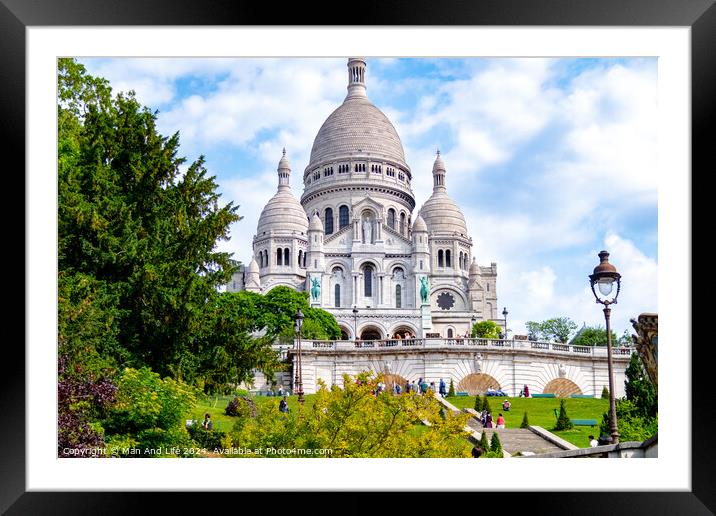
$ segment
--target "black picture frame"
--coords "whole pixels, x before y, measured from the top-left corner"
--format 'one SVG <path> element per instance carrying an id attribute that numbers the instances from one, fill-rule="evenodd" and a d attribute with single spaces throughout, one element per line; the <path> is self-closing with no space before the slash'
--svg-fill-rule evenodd
<path id="1" fill-rule="evenodd" d="M 99 26 L 110 25 L 177 26 L 342 24 L 397 25 L 588 26 L 682 26 L 691 28 L 692 129 L 692 181 L 713 171 L 712 131 L 716 115 L 716 7 L 713 0 L 489 0 L 471 2 L 416 0 L 409 3 L 389 1 L 353 5 L 349 18 L 332 7 L 324 12 L 334 13 L 334 19 L 318 21 L 319 4 L 292 3 L 280 6 L 269 3 L 218 0 L 201 2 L 184 0 L 124 0 L 0 0 L 0 93 L 2 142 L 8 154 L 12 151 L 20 163 L 12 170 L 25 170 L 25 123 L 25 28 L 33 26 Z M 162 514 L 179 505 L 182 513 L 204 511 L 208 502 L 212 512 L 222 510 L 216 500 L 202 495 L 177 493 L 67 492 L 25 492 L 25 429 L 25 402 L 25 353 L 14 338 L 6 342 L 0 386 L 0 400 L 7 423 L 0 426 L 3 447 L 0 483 L 0 512 L 8 514 L 115 514 L 148 511 L 152 506 L 150 498 L 161 497 Z M 684 431 L 691 431 L 692 490 L 688 492 L 556 492 L 506 493 L 510 508 L 520 506 L 534 514 L 712 514 L 716 509 L 716 489 L 711 465 L 715 464 L 712 432 L 713 410 L 700 410 Z M 700 407 L 710 407 L 708 341 L 701 347 L 686 341 L 677 344 L 691 350 L 693 413 Z M 431 499 L 439 501 L 440 495 L 423 492 L 401 498 L 402 512 L 411 512 Z M 268 502 L 264 510 L 290 510 L 291 503 L 306 504 L 312 501 L 310 494 L 291 493 L 284 503 Z M 347 493 L 336 500 L 351 511 L 367 512 L 371 505 L 357 494 Z M 24 226 L 7 224 L 8 228 L 24 234 L 12 242 L 25 240 Z M 15 289 L 13 304 L 27 308 Z M 20 179 L 13 190 L 25 192 L 25 181 Z M 599 478 L 588 480 L 589 487 L 599 490 Z M 695 313 L 692 321 L 684 321 L 684 326 L 697 327 Z M 470 505 L 481 499 L 460 498 Z M 20 245 L 16 243 L 12 252 L 17 256 Z M 281 485 L 290 490 L 290 478 Z M 12 220 L 8 204 L 5 216 Z M 21 263 L 26 264 L 24 246 Z M 25 266 L 25 276 L 32 273 Z M 669 417 L 684 417 L 673 413 Z"/>

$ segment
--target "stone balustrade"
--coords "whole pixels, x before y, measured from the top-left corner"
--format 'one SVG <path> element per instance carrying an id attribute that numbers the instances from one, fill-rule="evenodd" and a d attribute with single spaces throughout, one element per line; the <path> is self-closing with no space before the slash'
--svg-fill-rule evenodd
<path id="1" fill-rule="evenodd" d="M 324 341 L 302 340 L 302 351 L 320 352 L 325 351 L 358 351 L 362 350 L 371 351 L 383 349 L 394 351 L 403 351 L 407 352 L 418 349 L 445 350 L 455 349 L 496 350 L 521 350 L 540 353 L 553 354 L 573 354 L 579 356 L 590 356 L 603 358 L 607 357 L 607 350 L 605 346 L 577 346 L 559 343 L 536 341 L 526 341 L 499 339 L 465 338 L 451 339 L 418 338 L 414 339 L 394 339 L 362 341 L 345 340 L 331 341 Z M 630 356 L 635 349 L 631 347 L 613 347 L 612 352 L 615 357 L 624 356 Z M 293 342 L 295 350 L 297 342 Z"/>

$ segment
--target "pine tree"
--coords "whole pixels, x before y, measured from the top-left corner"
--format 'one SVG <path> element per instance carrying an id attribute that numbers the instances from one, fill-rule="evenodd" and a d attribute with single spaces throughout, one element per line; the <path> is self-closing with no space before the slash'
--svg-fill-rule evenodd
<path id="1" fill-rule="evenodd" d="M 554 430 L 567 430 L 573 428 L 573 424 L 569 418 L 566 412 L 565 403 L 563 399 L 560 402 L 560 410 L 556 425 Z"/>
<path id="2" fill-rule="evenodd" d="M 603 385 L 603 389 L 601 394 L 601 398 L 604 399 L 609 399 L 609 391 L 607 387 Z"/>
<path id="3" fill-rule="evenodd" d="M 497 431 L 495 431 L 492 435 L 490 447 L 490 451 L 494 453 L 497 453 L 501 455 L 502 451 L 501 440 L 500 442 L 499 436 Z"/>
<path id="4" fill-rule="evenodd" d="M 455 393 L 453 379 L 451 378 L 448 392 L 448 396 L 455 396 Z"/>
<path id="5" fill-rule="evenodd" d="M 525 411 L 523 417 L 520 427 L 521 428 L 528 428 L 529 424 L 527 411 Z"/>
<path id="6" fill-rule="evenodd" d="M 479 395 L 477 395 L 475 399 L 474 410 L 479 413 L 482 411 L 482 403 L 481 399 Z"/>
<path id="7" fill-rule="evenodd" d="M 488 440 L 487 433 L 485 430 L 483 430 L 479 444 L 479 447 L 484 451 L 482 452 L 486 453 L 490 451 L 490 445 Z"/>
<path id="8" fill-rule="evenodd" d="M 483 396 L 482 403 L 482 410 L 486 411 L 487 413 L 491 413 L 492 411 L 487 396 Z"/>

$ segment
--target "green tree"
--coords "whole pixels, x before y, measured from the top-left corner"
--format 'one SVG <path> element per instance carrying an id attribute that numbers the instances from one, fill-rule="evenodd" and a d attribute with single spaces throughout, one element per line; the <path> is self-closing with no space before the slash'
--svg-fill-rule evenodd
<path id="1" fill-rule="evenodd" d="M 455 396 L 455 392 L 453 379 L 451 377 L 450 382 L 450 384 L 448 392 L 448 396 Z"/>
<path id="2" fill-rule="evenodd" d="M 214 177 L 207 176 L 203 156 L 183 169 L 186 160 L 177 156 L 179 136 L 164 137 L 156 131 L 157 113 L 139 105 L 132 92 L 113 97 L 108 81 L 90 76 L 82 65 L 71 59 L 59 59 L 58 64 L 58 267 L 61 274 L 85 274 L 102 283 L 113 297 L 118 346 L 105 349 L 107 357 L 123 365 L 148 366 L 162 374 L 192 380 L 198 368 L 196 335 L 203 323 L 205 306 L 217 293 L 217 287 L 226 283 L 233 271 L 228 254 L 215 251 L 217 241 L 228 238 L 229 225 L 240 219 L 232 202 L 221 207 Z"/>
<path id="3" fill-rule="evenodd" d="M 560 406 L 559 415 L 554 429 L 558 431 L 563 430 L 568 430 L 573 428 L 573 424 L 567 414 L 565 406 L 565 401 L 563 398 L 560 402 Z"/>
<path id="4" fill-rule="evenodd" d="M 586 346 L 606 346 L 607 340 L 606 330 L 602 327 L 584 327 L 575 337 L 572 342 L 573 345 Z M 611 334 L 612 342 L 612 346 L 617 346 L 617 339 L 616 335 L 612 330 Z"/>
<path id="5" fill-rule="evenodd" d="M 266 335 L 273 339 L 278 339 L 283 342 L 292 342 L 296 336 L 295 327 L 295 316 L 299 308 L 304 315 L 301 331 L 301 336 L 306 339 L 327 340 L 340 338 L 340 328 L 332 315 L 324 310 L 310 307 L 308 301 L 308 292 L 298 292 L 286 286 L 279 286 L 270 290 L 263 298 L 261 305 L 261 322 L 266 331 Z"/>
<path id="6" fill-rule="evenodd" d="M 478 395 L 475 398 L 474 410 L 478 412 L 482 412 L 482 400 L 478 393 Z"/>
<path id="7" fill-rule="evenodd" d="M 315 395 L 313 407 L 281 414 L 274 404 L 261 406 L 257 417 L 241 423 L 232 433 L 232 442 L 248 448 L 262 447 L 312 449 L 325 448 L 333 450 L 331 457 L 470 457 L 470 448 L 466 442 L 467 433 L 463 430 L 469 415 L 444 412 L 444 419 L 440 414 L 441 405 L 430 393 L 424 396 L 392 396 L 387 393 L 377 396 L 372 395 L 379 379 L 366 372 L 352 378 L 345 374 L 343 388 L 334 385 L 330 390 L 323 383 Z M 423 420 L 432 425 L 420 433 L 413 430 Z"/>
<path id="8" fill-rule="evenodd" d="M 484 321 L 473 324 L 471 336 L 474 338 L 485 338 L 494 339 L 498 339 L 502 328 L 492 321 Z"/>
<path id="9" fill-rule="evenodd" d="M 630 358 L 630 362 L 625 372 L 625 391 L 627 400 L 632 401 L 635 405 L 642 416 L 646 418 L 652 418 L 656 417 L 658 411 L 657 392 L 649 378 L 645 373 L 642 362 L 638 353 L 634 352 Z"/>
<path id="10" fill-rule="evenodd" d="M 479 447 L 482 449 L 484 454 L 488 453 L 490 450 L 490 444 L 487 436 L 487 432 L 483 429 L 479 443 Z"/>
<path id="11" fill-rule="evenodd" d="M 525 324 L 528 334 L 528 339 L 535 341 L 542 339 L 542 328 L 540 323 L 533 321 L 527 321 Z"/>
<path id="12" fill-rule="evenodd" d="M 523 417 L 522 421 L 520 425 L 520 428 L 528 428 L 529 426 L 528 414 L 526 410 L 523 415 Z"/>
<path id="13" fill-rule="evenodd" d="M 502 447 L 500 439 L 497 431 L 495 431 L 492 435 L 490 443 L 490 451 L 499 454 L 501 457 L 502 453 Z"/>
<path id="14" fill-rule="evenodd" d="M 606 387 L 608 386 L 603 386 L 603 389 L 601 394 L 601 398 L 604 399 L 609 399 L 610 395 L 609 394 L 609 389 Z"/>
<path id="15" fill-rule="evenodd" d="M 577 327 L 577 324 L 567 317 L 557 317 L 546 320 L 541 323 L 540 327 L 542 338 L 559 342 L 564 343 L 568 342 L 569 338 Z"/>
<path id="16" fill-rule="evenodd" d="M 482 410 L 487 412 L 488 413 L 492 413 L 488 397 L 485 394 L 482 399 Z"/>
<path id="17" fill-rule="evenodd" d="M 260 325 L 264 314 L 262 308 L 262 295 L 250 292 L 229 293 L 225 292 L 213 297 L 205 308 L 205 318 L 200 332 L 197 337 L 197 356 L 199 363 L 197 367 L 197 375 L 202 381 L 204 391 L 208 393 L 219 392 L 228 393 L 240 383 L 252 379 L 254 369 L 260 369 L 268 378 L 283 367 L 276 352 L 271 347 L 272 339 L 266 336 L 255 338 L 250 334 L 261 329 Z"/>

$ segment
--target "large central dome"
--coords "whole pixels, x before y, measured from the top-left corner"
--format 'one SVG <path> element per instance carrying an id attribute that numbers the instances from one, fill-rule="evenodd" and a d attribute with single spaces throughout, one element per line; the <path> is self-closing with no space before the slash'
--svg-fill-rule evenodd
<path id="1" fill-rule="evenodd" d="M 385 114 L 372 104 L 366 96 L 349 98 L 328 117 L 320 129 L 314 141 L 311 152 L 309 169 L 328 161 L 351 156 L 367 155 L 375 159 L 386 159 L 407 167 L 401 141 L 394 127 Z"/>
<path id="2" fill-rule="evenodd" d="M 328 162 L 343 158 L 360 157 L 378 161 L 385 160 L 409 170 L 406 163 L 402 143 L 394 127 L 385 114 L 371 103 L 366 94 L 364 71 L 366 63 L 360 58 L 352 58 L 349 62 L 349 79 L 348 94 L 342 105 L 337 108 L 326 120 L 321 127 L 314 141 L 307 171 Z"/>

